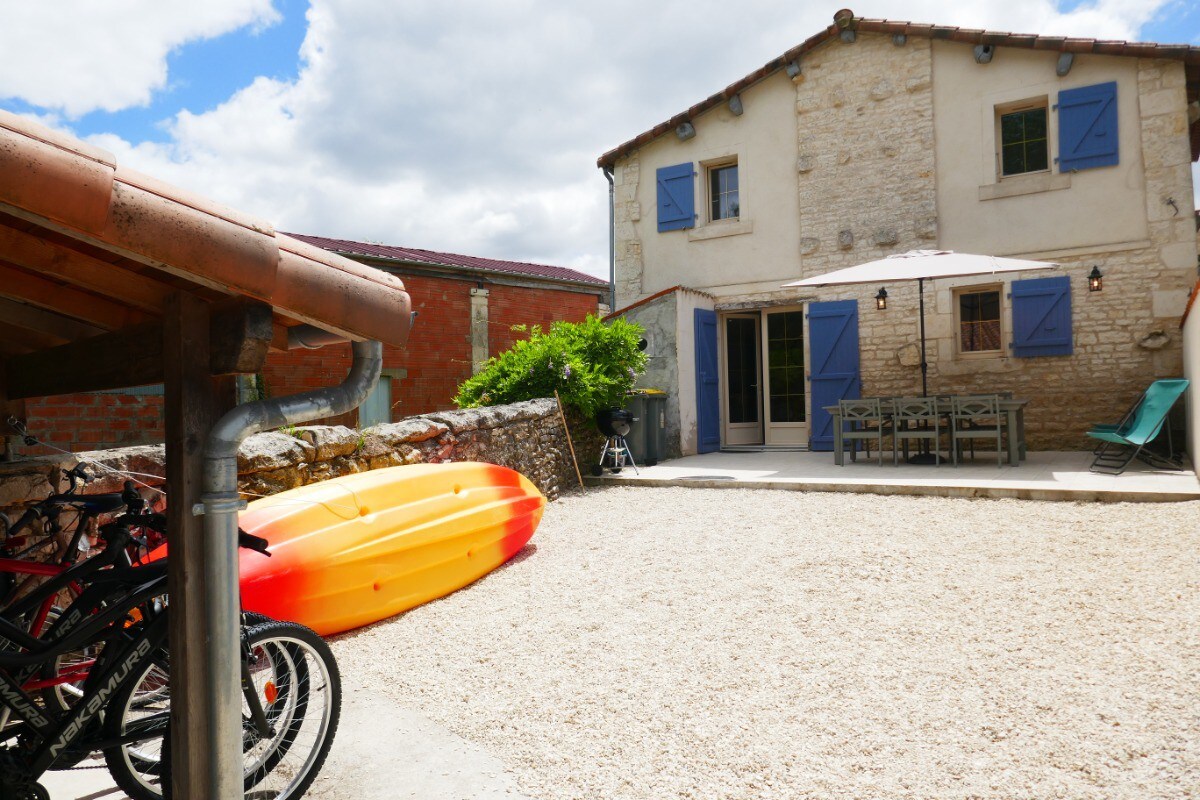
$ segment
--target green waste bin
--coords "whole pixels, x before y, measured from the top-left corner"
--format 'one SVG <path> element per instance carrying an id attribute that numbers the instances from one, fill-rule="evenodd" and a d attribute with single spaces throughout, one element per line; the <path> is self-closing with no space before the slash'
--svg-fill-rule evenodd
<path id="1" fill-rule="evenodd" d="M 632 412 L 636 419 L 631 428 L 627 441 L 630 452 L 636 464 L 640 466 L 654 466 L 665 455 L 666 441 L 666 393 L 658 390 L 643 390 L 626 395 L 626 408 Z"/>

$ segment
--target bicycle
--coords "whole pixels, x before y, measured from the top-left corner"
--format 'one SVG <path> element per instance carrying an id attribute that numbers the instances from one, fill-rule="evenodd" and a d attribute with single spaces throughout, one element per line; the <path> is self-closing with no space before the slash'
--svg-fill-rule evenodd
<path id="1" fill-rule="evenodd" d="M 37 779 L 49 769 L 71 768 L 89 753 L 101 750 L 117 784 L 137 799 L 170 797 L 169 727 L 167 648 L 166 561 L 138 566 L 110 566 L 86 576 L 87 585 L 39 639 L 31 636 L 11 621 L 0 616 L 0 662 L 0 709 L 7 709 L 20 721 L 0 736 L 0 800 L 42 800 L 48 796 Z M 266 786 L 267 797 L 298 798 L 314 779 L 329 751 L 340 713 L 340 677 L 329 649 L 315 633 L 293 623 L 266 622 L 243 627 L 243 732 L 247 791 Z M 39 704 L 22 688 L 26 681 L 64 654 L 88 646 L 99 646 L 99 657 L 85 678 L 81 698 L 61 712 Z M 101 527 L 112 551 L 121 552 L 130 534 L 126 521 Z M 242 545 L 265 551 L 266 542 L 245 536 Z"/>

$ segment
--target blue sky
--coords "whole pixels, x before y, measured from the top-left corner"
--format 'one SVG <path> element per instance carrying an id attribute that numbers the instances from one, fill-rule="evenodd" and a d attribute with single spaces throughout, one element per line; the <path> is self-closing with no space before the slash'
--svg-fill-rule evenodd
<path id="1" fill-rule="evenodd" d="M 288 81 L 298 78 L 300 63 L 300 47 L 307 30 L 306 14 L 308 0 L 274 0 L 274 5 L 281 17 L 279 22 L 263 28 L 243 27 L 215 38 L 193 41 L 171 51 L 166 58 L 169 80 L 167 87 L 155 93 L 150 104 L 114 112 L 96 111 L 72 121 L 72 128 L 81 136 L 105 133 L 115 134 L 129 141 L 169 141 L 170 135 L 165 123 L 185 108 L 197 114 L 212 110 L 259 76 Z M 39 109 L 25 104 L 26 111 Z"/>
<path id="2" fill-rule="evenodd" d="M 270 221 L 279 229 L 576 267 L 597 274 L 607 274 L 607 185 L 595 165 L 597 155 L 699 101 L 827 25 L 840 4 L 789 4 L 771 0 L 741 0 L 736 47 L 728 46 L 728 4 L 719 0 L 610 0 L 600 5 L 546 0 L 207 0 L 203 5 L 186 0 L 0 0 L 0 108 L 28 114 L 112 151 L 121 162 Z M 850 4 L 856 14 L 1012 31 L 1200 44 L 1200 0 L 857 0 Z"/>

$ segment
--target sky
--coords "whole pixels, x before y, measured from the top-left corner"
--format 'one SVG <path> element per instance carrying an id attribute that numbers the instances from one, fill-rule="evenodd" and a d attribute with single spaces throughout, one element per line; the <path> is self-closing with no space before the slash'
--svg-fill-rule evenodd
<path id="1" fill-rule="evenodd" d="M 595 161 L 600 154 L 698 102 L 826 27 L 837 9 L 848 2 L 857 15 L 1020 32 L 1200 44 L 1200 0 L 956 0 L 919 0 L 814 2 L 683 0 L 580 2 L 557 0 L 271 0 L 0 0 L 0 106 L 105 147 L 124 164 L 270 221 L 279 230 L 571 267 L 607 278 L 607 184 Z"/>

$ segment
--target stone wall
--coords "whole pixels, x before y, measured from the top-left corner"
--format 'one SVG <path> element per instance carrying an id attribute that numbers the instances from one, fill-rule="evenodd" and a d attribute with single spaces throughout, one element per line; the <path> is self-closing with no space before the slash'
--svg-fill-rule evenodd
<path id="1" fill-rule="evenodd" d="M 678 292 L 672 292 L 621 314 L 626 320 L 642 325 L 648 343 L 646 368 L 637 381 L 637 388 L 648 388 L 659 389 L 668 393 L 666 412 L 666 437 L 667 447 L 663 458 L 676 458 L 681 455 L 680 448 L 681 432 L 679 398 L 679 370 L 680 360 L 676 333 L 678 314 Z"/>
<path id="2" fill-rule="evenodd" d="M 1029 255 L 1063 265 L 1045 275 L 1066 274 L 1071 281 L 1074 349 L 1072 356 L 1027 358 L 963 358 L 957 353 L 954 308 L 956 287 L 1002 283 L 1005 341 L 1011 338 L 1011 310 L 1007 298 L 1011 279 L 959 278 L 927 283 L 925 297 L 930 392 L 944 393 L 1007 392 L 1032 399 L 1026 415 L 1026 433 L 1031 449 L 1070 450 L 1090 447 L 1084 433 L 1094 422 L 1118 418 L 1152 380 L 1182 374 L 1182 349 L 1177 324 L 1196 271 L 1195 215 L 1177 213 L 1163 198 L 1181 198 L 1188 209 L 1192 191 L 1182 64 L 1167 61 L 1139 60 L 1141 153 L 1125 152 L 1124 159 L 1140 158 L 1145 170 L 1149 240 L 1111 249 L 1103 246 Z M 803 197 L 822 200 L 801 204 L 801 275 L 807 277 L 903 251 L 938 246 L 929 41 L 913 36 L 900 48 L 887 36 L 860 35 L 854 44 L 831 43 L 804 60 L 804 80 L 797 84 L 799 190 Z M 876 311 L 873 297 L 879 286 L 829 287 L 806 299 L 857 299 L 863 396 L 920 394 L 919 341 L 918 293 L 916 284 L 889 283 L 888 310 Z M 1088 293 L 1086 276 L 1097 265 L 1105 275 L 1103 292 Z"/>
<path id="3" fill-rule="evenodd" d="M 834 41 L 805 57 L 796 87 L 798 190 L 801 196 L 800 277 L 808 277 L 874 260 L 892 253 L 937 247 L 936 170 L 934 140 L 931 40 L 912 36 L 900 47 L 888 36 L 861 33 L 853 44 Z M 915 285 L 890 284 L 889 313 L 875 313 L 873 297 L 878 285 L 808 290 L 806 300 L 856 299 L 859 307 L 860 363 L 864 396 L 920 394 L 920 371 L 896 358 L 897 342 L 916 341 L 918 299 Z"/>
<path id="4" fill-rule="evenodd" d="M 342 475 L 403 464 L 482 461 L 513 468 L 525 475 L 551 500 L 578 484 L 555 400 L 543 399 L 501 406 L 435 413 L 373 427 L 361 432 L 340 426 L 310 426 L 249 436 L 239 451 L 239 487 L 250 499 Z M 44 457 L 0 463 L 0 510 L 11 514 L 63 487 L 62 472 L 77 463 L 73 457 Z M 165 468 L 163 446 L 141 446 L 80 454 L 81 458 L 124 471 L 140 473 L 139 479 L 150 485 L 162 485 Z M 112 474 L 89 485 L 88 492 L 119 491 L 124 478 Z"/>

